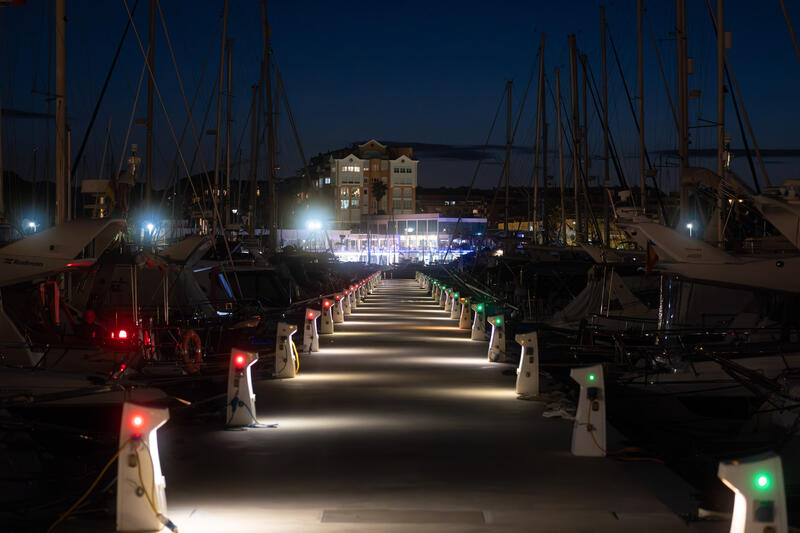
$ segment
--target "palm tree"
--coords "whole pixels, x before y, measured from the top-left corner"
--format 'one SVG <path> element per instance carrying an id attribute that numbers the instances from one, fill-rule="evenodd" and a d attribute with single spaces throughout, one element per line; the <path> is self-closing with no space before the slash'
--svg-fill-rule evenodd
<path id="1" fill-rule="evenodd" d="M 371 195 L 375 198 L 376 204 L 376 211 L 378 214 L 382 214 L 379 207 L 381 201 L 385 196 L 387 192 L 387 186 L 383 181 L 379 179 L 372 180 L 371 191 Z"/>

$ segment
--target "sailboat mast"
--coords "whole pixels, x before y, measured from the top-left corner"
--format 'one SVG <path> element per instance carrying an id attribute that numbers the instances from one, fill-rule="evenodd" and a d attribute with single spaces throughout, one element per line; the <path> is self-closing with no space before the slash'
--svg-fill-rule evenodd
<path id="1" fill-rule="evenodd" d="M 609 244 L 610 231 L 609 227 L 609 204 L 608 191 L 610 186 L 609 165 L 609 139 L 608 116 L 608 100 L 607 65 L 606 42 L 606 26 L 605 9 L 601 5 L 601 51 L 603 103 L 604 164 L 604 197 L 603 201 L 604 211 L 604 234 L 603 241 L 607 247 Z"/>
<path id="2" fill-rule="evenodd" d="M 153 161 L 153 118 L 154 96 L 155 81 L 154 83 L 155 31 L 156 9 L 156 0 L 150 0 L 150 6 L 149 45 L 147 58 L 148 66 L 148 79 L 146 133 L 145 176 L 145 197 L 146 205 L 150 207 L 151 197 Z"/>
<path id="3" fill-rule="evenodd" d="M 222 108 L 224 88 L 224 82 L 225 58 L 226 54 L 225 49 L 227 42 L 227 21 L 229 5 L 229 0 L 225 0 L 224 3 L 222 27 L 222 32 L 220 44 L 220 57 L 218 73 L 217 94 L 216 124 L 214 154 L 214 189 L 212 192 L 218 199 L 220 187 L 220 153 L 222 122 Z"/>
<path id="4" fill-rule="evenodd" d="M 67 156 L 66 152 L 67 144 L 66 89 L 66 17 L 65 0 L 55 0 L 55 11 L 56 83 L 55 91 L 56 111 L 55 169 L 56 191 L 56 210 L 55 223 L 60 224 L 66 222 L 68 218 L 67 171 Z"/>
<path id="5" fill-rule="evenodd" d="M 587 100 L 587 85 L 588 79 L 586 67 L 587 57 L 584 53 L 579 56 L 582 69 L 582 114 L 583 126 L 581 132 L 581 140 L 583 163 L 581 173 L 581 192 L 588 192 L 589 159 L 588 152 L 588 123 Z M 588 217 L 582 217 L 581 234 L 585 237 L 589 234 L 588 227 Z M 587 205 L 587 210 L 591 210 L 591 206 Z"/>
<path id="6" fill-rule="evenodd" d="M 563 152 L 563 135 L 561 113 L 561 97 L 559 69 L 555 67 L 556 91 L 557 136 L 558 144 L 559 164 L 560 186 L 561 220 L 561 241 L 564 246 L 567 242 L 566 237 L 566 210 L 565 187 L 564 171 Z"/>
<path id="7" fill-rule="evenodd" d="M 225 220 L 226 228 L 231 222 L 231 211 L 232 199 L 230 178 L 231 168 L 231 141 L 232 103 L 232 53 L 233 39 L 228 39 L 227 44 L 228 57 L 227 62 L 227 100 L 226 105 L 227 109 L 226 126 L 226 163 L 225 180 L 226 178 L 225 200 L 224 204 L 225 208 Z"/>
<path id="8" fill-rule="evenodd" d="M 275 194 L 275 151 L 272 90 L 271 79 L 271 46 L 270 42 L 271 32 L 268 22 L 266 0 L 262 0 L 262 18 L 264 46 L 264 73 L 267 113 L 267 148 L 268 156 L 267 160 L 269 196 L 268 201 L 270 231 L 269 238 L 269 247 L 272 252 L 277 251 L 277 228 Z"/>
<path id="9" fill-rule="evenodd" d="M 544 51 L 546 34 L 542 34 L 539 52 L 539 76 L 537 105 L 536 128 L 536 138 L 534 162 L 534 174 L 533 179 L 534 183 L 533 198 L 533 215 L 532 220 L 534 237 L 537 230 L 538 215 L 539 177 L 539 163 L 540 151 L 542 142 L 541 138 L 542 124 L 542 113 L 544 105 Z"/>
<path id="10" fill-rule="evenodd" d="M 248 212 L 248 233 L 251 238 L 255 235 L 256 198 L 257 194 L 256 178 L 257 166 L 258 136 L 258 117 L 257 108 L 259 89 L 259 85 L 252 85 L 252 92 L 253 90 L 251 113 L 251 136 L 250 155 L 249 178 L 250 186 Z"/>
<path id="11" fill-rule="evenodd" d="M 725 166 L 724 155 L 725 119 L 724 110 L 724 82 L 725 40 L 724 17 L 724 0 L 717 0 L 717 121 L 717 174 L 724 179 Z M 717 243 L 720 248 L 724 247 L 723 222 L 723 200 L 718 190 L 717 201 Z"/>
<path id="12" fill-rule="evenodd" d="M 539 216 L 542 220 L 543 235 L 549 236 L 549 229 L 547 223 L 545 204 L 548 182 L 548 168 L 547 164 L 548 148 L 548 134 L 546 96 L 545 97 L 544 86 L 546 80 L 543 79 L 543 88 L 541 101 L 542 103 L 542 115 L 541 119 L 542 129 L 541 141 L 542 145 L 541 154 L 541 171 L 543 192 L 539 204 Z"/>
<path id="13" fill-rule="evenodd" d="M 507 118 L 506 139 L 505 172 L 505 204 L 504 219 L 506 234 L 508 237 L 509 227 L 509 203 L 510 181 L 511 140 L 512 104 L 511 100 L 512 96 L 512 81 L 507 81 L 507 93 L 506 97 L 507 103 Z"/>
<path id="14" fill-rule="evenodd" d="M 637 17 L 638 39 L 638 69 L 639 109 L 639 167 L 640 181 L 641 207 L 642 213 L 645 213 L 647 208 L 647 202 L 645 176 L 645 137 L 644 104 L 643 51 L 643 0 L 637 0 Z"/>
<path id="15" fill-rule="evenodd" d="M 683 177 L 689 165 L 689 152 L 688 145 L 689 141 L 688 116 L 688 74 L 687 41 L 686 0 L 676 0 L 677 59 L 678 89 L 679 152 L 680 210 L 680 227 L 683 228 L 688 218 L 689 202 L 688 195 L 689 189 L 682 182 Z"/>
<path id="16" fill-rule="evenodd" d="M 573 33 L 568 36 L 569 43 L 570 65 L 570 88 L 571 110 L 572 141 L 573 145 L 572 155 L 573 165 L 573 198 L 575 214 L 574 224 L 575 238 L 575 242 L 581 242 L 581 237 L 580 233 L 581 221 L 579 199 L 579 169 L 581 149 L 579 136 L 580 134 L 580 124 L 578 94 L 577 83 L 577 57 L 576 38 Z"/>

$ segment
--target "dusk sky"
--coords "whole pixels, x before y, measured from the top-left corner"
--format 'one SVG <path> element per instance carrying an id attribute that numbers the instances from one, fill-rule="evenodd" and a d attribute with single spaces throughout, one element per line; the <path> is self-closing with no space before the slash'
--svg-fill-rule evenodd
<path id="1" fill-rule="evenodd" d="M 562 95 L 569 96 L 567 33 L 576 33 L 579 48 L 587 55 L 598 84 L 600 80 L 600 2 L 404 2 L 384 5 L 349 2 L 271 2 L 268 7 L 275 58 L 282 74 L 307 157 L 371 138 L 392 142 L 427 143 L 457 147 L 483 144 L 507 79 L 514 80 L 513 112 L 518 113 L 523 91 L 535 62 L 541 32 L 547 33 L 545 60 L 548 82 L 554 85 L 553 68 L 561 67 Z M 734 38 L 730 56 L 761 149 L 800 149 L 800 103 L 797 99 L 800 69 L 778 1 L 730 0 L 726 5 L 726 26 Z M 67 0 L 68 111 L 74 157 L 127 19 L 124 1 Z M 35 113 L 48 112 L 46 97 L 31 91 L 48 91 L 48 59 L 52 38 L 52 1 L 30 0 L 25 6 L 0 8 L 2 108 Z M 198 130 L 216 82 L 222 1 L 164 0 L 161 5 L 189 100 L 201 83 L 193 116 Z M 233 151 L 237 154 L 241 139 L 242 177 L 246 177 L 250 138 L 246 122 L 262 56 L 261 9 L 258 0 L 232 0 L 228 34 L 234 40 L 234 102 Z M 133 30 L 129 32 L 78 174 L 89 179 L 98 176 L 109 119 L 111 150 L 119 158 L 144 58 Z M 690 89 L 701 89 L 702 97 L 689 101 L 692 125 L 716 118 L 715 38 L 705 1 L 689 0 L 689 55 L 695 58 L 696 71 L 690 78 Z M 6 168 L 30 178 L 36 149 L 39 180 L 50 173 L 54 132 L 46 119 L 14 118 L 4 113 L 3 152 Z M 675 150 L 677 138 L 646 17 L 645 30 L 646 138 L 650 152 Z M 475 165 L 474 156 L 457 149 L 444 158 L 438 150 L 418 150 L 421 185 L 468 185 Z M 609 24 L 631 92 L 636 93 L 636 12 L 634 0 L 606 3 Z M 631 174 L 637 167 L 637 140 L 619 74 L 609 47 L 610 125 Z M 156 79 L 177 136 L 181 133 L 187 116 L 160 19 L 157 23 Z M 670 87 L 675 101 L 674 2 L 645 0 Z M 535 78 L 517 134 L 513 170 L 516 184 L 527 183 L 534 137 Z M 163 112 L 156 101 L 155 183 L 162 187 L 176 150 Z M 282 106 L 279 121 L 280 176 L 290 175 L 302 165 Z M 773 182 L 798 176 L 794 159 L 770 159 L 769 168 Z M 488 188 L 496 182 L 501 154 L 492 151 L 477 184 Z M 141 0 L 133 18 L 139 35 L 147 47 L 149 1 Z M 603 147 L 599 123 L 590 100 L 590 151 L 597 157 Z M 714 148 L 717 134 L 713 128 L 693 129 L 693 148 Z M 728 128 L 736 148 L 743 144 L 729 99 Z M 129 141 L 144 150 L 145 128 L 134 124 Z M 213 168 L 212 139 L 206 135 L 202 147 L 208 170 Z M 492 144 L 504 143 L 505 117 L 503 113 L 492 137 Z M 786 2 L 797 31 L 800 27 L 800 3 Z M 190 132 L 182 146 L 186 160 L 191 160 L 195 145 Z M 135 117 L 144 117 L 147 101 L 144 83 Z M 555 132 L 555 110 L 548 95 L 547 120 Z M 674 170 L 660 173 L 664 186 L 674 185 Z M 215 102 L 204 129 L 214 129 Z M 603 166 L 597 160 L 590 172 L 595 176 Z M 551 156 L 549 173 L 557 175 Z"/>

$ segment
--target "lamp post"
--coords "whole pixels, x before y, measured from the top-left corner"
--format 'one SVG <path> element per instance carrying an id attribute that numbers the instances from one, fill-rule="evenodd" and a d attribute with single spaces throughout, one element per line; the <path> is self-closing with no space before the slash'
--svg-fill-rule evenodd
<path id="1" fill-rule="evenodd" d="M 689 236 L 692 237 L 692 233 L 693 225 L 692 223 L 687 223 L 686 226 L 689 231 Z"/>

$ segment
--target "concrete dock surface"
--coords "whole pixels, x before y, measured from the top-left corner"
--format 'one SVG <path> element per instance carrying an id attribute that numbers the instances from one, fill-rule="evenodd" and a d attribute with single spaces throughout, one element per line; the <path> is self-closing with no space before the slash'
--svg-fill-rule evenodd
<path id="1" fill-rule="evenodd" d="M 275 424 L 279 427 L 223 431 L 220 421 L 196 420 L 192 425 L 166 426 L 159 431 L 161 463 L 166 477 L 169 514 L 182 533 L 211 532 L 480 532 L 727 531 L 730 525 L 724 521 L 686 524 L 679 513 L 690 511 L 692 489 L 659 463 L 573 456 L 569 453 L 572 421 L 542 418 L 543 402 L 516 400 L 513 366 L 487 362 L 487 343 L 474 341 L 411 280 L 385 280 L 332 335 L 321 336 L 321 352 L 301 356 L 300 373 L 296 379 L 259 381 L 256 385 L 258 419 L 265 424 Z M 613 446 L 614 432 L 610 429 L 609 446 Z"/>

